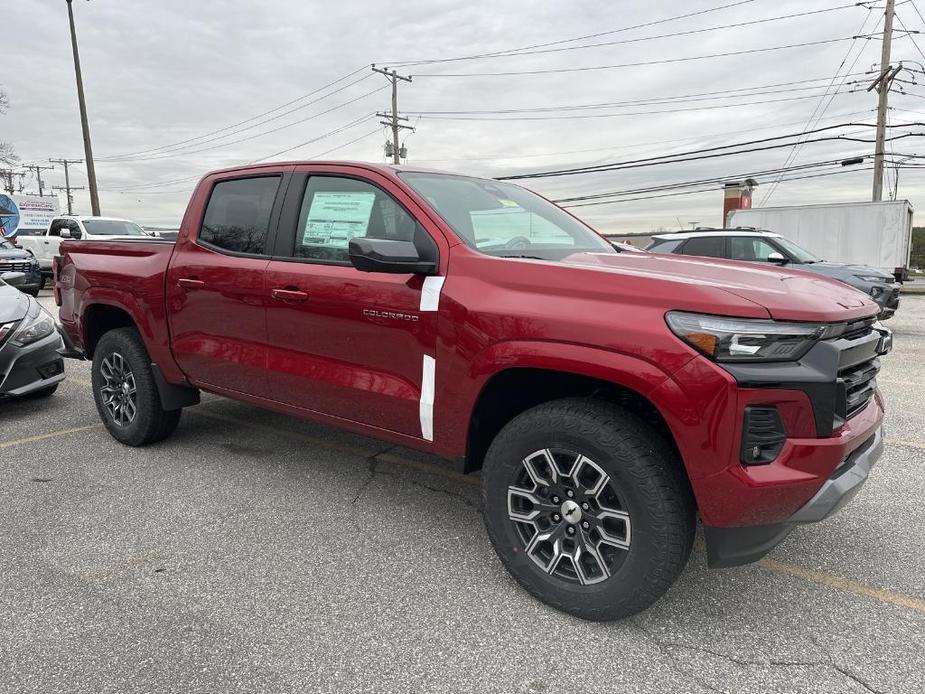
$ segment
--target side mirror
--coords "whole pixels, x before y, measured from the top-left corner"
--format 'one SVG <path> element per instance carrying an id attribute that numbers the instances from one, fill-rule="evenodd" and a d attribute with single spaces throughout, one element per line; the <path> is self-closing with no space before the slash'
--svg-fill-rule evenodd
<path id="1" fill-rule="evenodd" d="M 71 232 L 70 230 L 65 228 L 66 229 L 61 229 L 60 234 L 61 238 L 68 239 L 72 238 Z"/>
<path id="2" fill-rule="evenodd" d="M 437 269 L 437 261 L 436 248 L 419 250 L 413 242 L 363 237 L 350 239 L 348 254 L 351 262 L 356 269 L 365 272 L 433 274 Z"/>
<path id="3" fill-rule="evenodd" d="M 777 252 L 773 252 L 768 255 L 767 260 L 769 262 L 780 264 L 782 265 L 787 263 L 789 261 L 781 253 Z"/>
<path id="4" fill-rule="evenodd" d="M 21 272 L 7 272 L 0 274 L 0 280 L 9 285 L 15 287 L 22 285 L 26 275 Z"/>

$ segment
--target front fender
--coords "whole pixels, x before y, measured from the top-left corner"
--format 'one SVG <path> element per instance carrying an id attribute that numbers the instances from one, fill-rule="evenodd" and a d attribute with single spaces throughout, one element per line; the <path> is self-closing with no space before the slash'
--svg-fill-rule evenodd
<path id="1" fill-rule="evenodd" d="M 670 374 L 650 362 L 634 356 L 598 348 L 575 344 L 554 342 L 510 340 L 494 343 L 475 355 L 466 366 L 453 359 L 438 360 L 438 392 L 446 397 L 443 403 L 439 397 L 435 405 L 435 452 L 450 458 L 458 458 L 466 454 L 469 424 L 479 396 L 491 378 L 503 371 L 516 368 L 530 368 L 561 372 L 599 379 L 627 388 L 647 398 L 661 385 L 670 378 Z M 459 379 L 459 373 L 466 373 L 466 379 Z M 439 387 L 440 383 L 448 384 L 446 388 Z"/>

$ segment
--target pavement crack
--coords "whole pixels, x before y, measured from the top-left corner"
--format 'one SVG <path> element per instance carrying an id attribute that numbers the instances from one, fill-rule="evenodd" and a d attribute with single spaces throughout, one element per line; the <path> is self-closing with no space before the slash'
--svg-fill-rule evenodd
<path id="1" fill-rule="evenodd" d="M 636 630 L 642 634 L 644 639 L 655 645 L 658 650 L 669 660 L 669 667 L 682 676 L 690 680 L 700 687 L 719 694 L 729 694 L 724 690 L 720 689 L 705 681 L 701 678 L 686 670 L 682 667 L 670 650 L 675 644 L 664 642 L 646 629 L 639 623 L 638 619 L 630 618 L 629 622 Z M 700 650 L 694 647 L 689 647 L 695 650 Z"/>
<path id="2" fill-rule="evenodd" d="M 368 488 L 375 478 L 378 472 L 378 456 L 393 450 L 396 446 L 389 446 L 391 447 L 378 451 L 367 457 L 368 475 L 358 490 L 353 500 L 352 504 L 356 504 Z"/>
<path id="3" fill-rule="evenodd" d="M 875 694 L 881 694 L 883 693 L 873 687 L 866 681 L 859 676 L 844 668 L 834 663 L 827 663 L 830 667 L 844 676 L 852 680 L 861 686 L 866 690 Z"/>
<path id="4" fill-rule="evenodd" d="M 475 510 L 481 510 L 480 505 L 474 502 L 463 494 L 444 488 L 430 485 L 418 480 L 400 475 L 391 472 L 379 471 L 378 474 L 402 480 L 407 482 L 411 485 L 446 495 L 461 502 L 464 505 Z"/>

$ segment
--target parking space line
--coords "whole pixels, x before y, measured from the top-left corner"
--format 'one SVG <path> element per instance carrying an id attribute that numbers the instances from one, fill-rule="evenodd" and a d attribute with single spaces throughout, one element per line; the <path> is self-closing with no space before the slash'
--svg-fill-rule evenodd
<path id="1" fill-rule="evenodd" d="M 889 439 L 885 441 L 886 445 L 903 446 L 917 448 L 921 449 L 925 449 L 925 443 L 920 443 L 901 440 Z"/>
<path id="2" fill-rule="evenodd" d="M 849 592 L 906 608 L 925 614 L 925 600 L 899 593 L 870 586 L 841 577 L 797 565 L 766 558 L 757 561 L 756 565 L 773 572 L 801 579 L 806 581 Z"/>
<path id="3" fill-rule="evenodd" d="M 27 444 L 47 439 L 90 430 L 98 429 L 103 427 L 103 423 L 98 423 L 90 425 L 61 430 L 5 442 L 0 442 L 0 449 L 15 446 Z"/>

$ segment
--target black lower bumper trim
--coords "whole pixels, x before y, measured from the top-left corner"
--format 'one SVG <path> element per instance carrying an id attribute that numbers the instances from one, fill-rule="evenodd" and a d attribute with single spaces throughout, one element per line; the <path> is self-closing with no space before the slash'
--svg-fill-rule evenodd
<path id="1" fill-rule="evenodd" d="M 812 498 L 784 522 L 772 525 L 729 528 L 704 527 L 709 568 L 724 568 L 738 566 L 758 561 L 787 537 L 796 525 L 819 522 L 836 513 L 854 497 L 866 481 L 873 466 L 883 453 L 883 430 L 879 429 L 841 463 Z"/>

